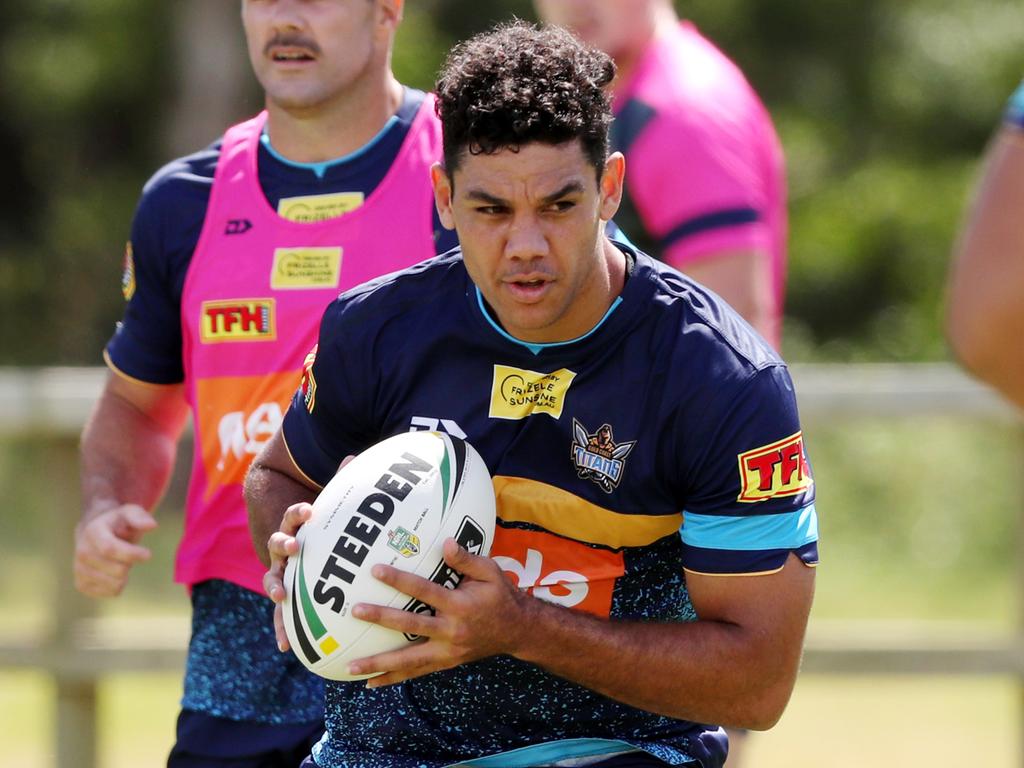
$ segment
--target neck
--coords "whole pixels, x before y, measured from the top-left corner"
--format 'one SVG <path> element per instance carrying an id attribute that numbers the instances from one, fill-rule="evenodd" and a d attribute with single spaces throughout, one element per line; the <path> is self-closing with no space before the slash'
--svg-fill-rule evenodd
<path id="1" fill-rule="evenodd" d="M 267 131 L 274 149 L 288 160 L 303 163 L 326 162 L 355 152 L 375 137 L 400 107 L 403 96 L 403 88 L 388 68 L 377 81 L 359 84 L 329 101 L 312 107 L 299 109 L 283 107 L 268 99 L 266 105 L 268 113 Z"/>
<path id="2" fill-rule="evenodd" d="M 652 8 L 648 28 L 648 33 L 634 45 L 616 53 L 614 56 L 617 72 L 615 83 L 615 88 L 619 89 L 631 80 L 636 69 L 644 55 L 653 43 L 666 34 L 679 24 L 679 17 L 670 3 L 655 3 Z"/>

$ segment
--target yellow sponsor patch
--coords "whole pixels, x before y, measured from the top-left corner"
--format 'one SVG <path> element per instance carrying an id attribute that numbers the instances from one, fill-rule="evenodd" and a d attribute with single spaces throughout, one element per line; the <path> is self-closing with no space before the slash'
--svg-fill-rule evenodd
<path id="1" fill-rule="evenodd" d="M 741 485 L 740 502 L 758 502 L 777 497 L 793 496 L 804 492 L 812 486 L 813 482 L 803 445 L 802 431 L 771 444 L 742 453 L 738 457 Z"/>
<path id="2" fill-rule="evenodd" d="M 201 342 L 206 343 L 215 343 L 229 341 L 270 341 L 276 339 L 275 299 L 236 299 L 203 302 L 201 309 L 200 328 Z"/>
<path id="3" fill-rule="evenodd" d="M 515 420 L 523 419 L 535 413 L 544 413 L 556 419 L 561 416 L 566 394 L 577 373 L 564 369 L 549 373 L 544 373 L 495 364 L 489 414 L 491 418 Z"/>
<path id="4" fill-rule="evenodd" d="M 121 284 L 123 297 L 127 301 L 131 301 L 136 289 L 136 284 L 132 242 L 127 241 L 123 264 L 123 270 Z"/>
<path id="5" fill-rule="evenodd" d="M 363 192 L 346 192 L 340 193 L 282 198 L 278 204 L 278 215 L 293 222 L 310 223 L 328 220 L 337 217 L 361 207 L 366 199 Z"/>
<path id="6" fill-rule="evenodd" d="M 275 250 L 270 283 L 273 289 L 295 289 L 336 287 L 339 281 L 343 250 L 339 247 L 306 247 L 304 248 L 279 248 Z"/>

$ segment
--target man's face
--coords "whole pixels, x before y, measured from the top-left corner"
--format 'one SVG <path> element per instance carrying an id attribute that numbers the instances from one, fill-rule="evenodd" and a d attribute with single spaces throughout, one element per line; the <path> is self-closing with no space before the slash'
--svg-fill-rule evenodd
<path id="1" fill-rule="evenodd" d="M 653 13 L 659 0 L 533 0 L 539 17 L 545 22 L 566 27 L 584 42 L 605 52 L 614 58 L 622 57 L 645 45 L 651 33 Z"/>
<path id="2" fill-rule="evenodd" d="M 242 17 L 250 58 L 254 71 L 270 102 L 287 110 L 310 110 L 324 105 L 356 83 L 376 66 L 386 65 L 386 47 L 389 41 L 387 26 L 392 22 L 396 4 L 374 0 L 242 0 Z"/>
<path id="3" fill-rule="evenodd" d="M 432 168 L 435 195 L 443 224 L 457 229 L 467 270 L 506 331 L 520 340 L 539 343 L 569 340 L 589 331 L 609 307 L 609 282 L 602 243 L 602 223 L 612 217 L 622 196 L 623 157 L 616 152 L 608 161 L 599 181 L 578 140 L 558 145 L 531 142 L 517 151 L 505 149 L 491 155 L 465 153 L 451 180 L 439 164 Z"/>

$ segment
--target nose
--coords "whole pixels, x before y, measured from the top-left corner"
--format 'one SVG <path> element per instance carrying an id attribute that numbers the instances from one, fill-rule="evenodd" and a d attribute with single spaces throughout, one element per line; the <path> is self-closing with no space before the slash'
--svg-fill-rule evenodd
<path id="1" fill-rule="evenodd" d="M 273 3 L 272 14 L 272 20 L 276 30 L 293 30 L 302 28 L 305 24 L 301 12 L 301 7 L 302 3 L 298 0 L 277 0 Z"/>
<path id="2" fill-rule="evenodd" d="M 550 250 L 547 237 L 536 217 L 531 214 L 522 213 L 515 216 L 508 230 L 505 245 L 505 257 L 513 260 L 526 261 L 547 256 Z"/>

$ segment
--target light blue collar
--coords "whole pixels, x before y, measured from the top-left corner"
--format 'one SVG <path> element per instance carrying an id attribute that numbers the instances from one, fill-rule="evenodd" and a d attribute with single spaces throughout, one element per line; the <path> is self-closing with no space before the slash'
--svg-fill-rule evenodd
<path id="1" fill-rule="evenodd" d="M 307 163 L 290 160 L 279 153 L 272 145 L 265 124 L 261 133 L 260 140 L 263 147 L 278 161 L 289 166 L 313 171 L 317 177 L 322 179 L 329 168 L 352 161 L 366 154 L 377 144 L 398 121 L 397 115 L 392 115 L 381 129 L 368 143 L 351 153 L 331 160 L 311 163 Z"/>
<path id="2" fill-rule="evenodd" d="M 623 301 L 621 296 L 617 297 L 597 324 L 585 334 L 570 340 L 557 342 L 543 343 L 531 343 L 516 338 L 507 333 L 491 316 L 489 312 L 478 287 L 474 286 L 479 307 L 487 322 L 502 336 L 508 340 L 525 347 L 536 356 L 544 349 L 565 346 L 582 341 L 597 331 L 605 322 Z"/>

